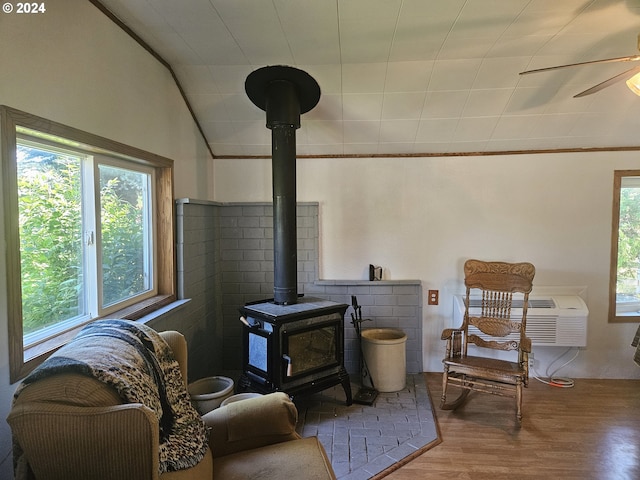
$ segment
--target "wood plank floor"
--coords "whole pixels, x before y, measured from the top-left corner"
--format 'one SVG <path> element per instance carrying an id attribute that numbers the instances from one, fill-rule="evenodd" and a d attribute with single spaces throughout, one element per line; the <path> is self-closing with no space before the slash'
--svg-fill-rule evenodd
<path id="1" fill-rule="evenodd" d="M 442 443 L 387 476 L 387 480 L 448 479 L 498 480 L 503 479 L 559 479 L 640 480 L 640 380 L 616 380 L 576 379 L 574 388 L 550 387 L 532 378 L 523 396 L 523 421 L 521 429 L 516 427 L 514 399 L 485 394 L 471 393 L 466 404 L 455 412 L 440 410 L 441 374 L 427 372 L 426 378 L 438 421 Z M 457 395 L 457 389 L 452 389 L 452 399 Z"/>

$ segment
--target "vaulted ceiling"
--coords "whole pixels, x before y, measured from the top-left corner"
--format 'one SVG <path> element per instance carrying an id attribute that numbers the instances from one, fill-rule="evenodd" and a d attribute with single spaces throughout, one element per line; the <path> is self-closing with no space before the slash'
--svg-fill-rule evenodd
<path id="1" fill-rule="evenodd" d="M 640 146 L 640 100 L 622 81 L 591 95 L 574 99 L 574 95 L 640 63 L 595 64 L 521 76 L 523 70 L 638 54 L 637 38 L 640 31 L 640 0 L 99 0 L 109 10 L 170 65 L 182 87 L 214 155 L 219 156 L 259 156 L 271 154 L 271 132 L 265 128 L 265 114 L 251 103 L 244 90 L 244 81 L 251 71 L 267 65 L 289 65 L 305 70 L 317 80 L 323 93 L 317 106 L 302 116 L 302 126 L 297 132 L 298 155 L 400 155 L 632 147 Z"/>

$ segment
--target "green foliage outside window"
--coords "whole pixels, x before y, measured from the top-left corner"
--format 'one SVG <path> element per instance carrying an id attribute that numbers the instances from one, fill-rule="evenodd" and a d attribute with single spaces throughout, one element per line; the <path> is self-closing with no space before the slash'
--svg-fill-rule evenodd
<path id="1" fill-rule="evenodd" d="M 143 220 L 143 193 L 145 176 L 138 173 L 110 167 L 101 167 L 100 182 L 101 216 L 102 233 L 103 305 L 109 305 L 140 293 L 148 288 L 145 281 L 144 244 L 145 240 Z"/>
<path id="2" fill-rule="evenodd" d="M 26 335 L 57 323 L 87 314 L 83 278 L 85 266 L 84 246 L 87 242 L 82 222 L 82 208 L 81 158 L 19 145 L 18 150 L 18 187 L 23 323 L 23 334 Z M 141 189 L 132 188 L 129 179 L 141 174 L 115 176 L 107 169 L 100 187 L 101 220 L 103 243 L 103 279 L 105 304 L 128 297 L 145 289 L 145 281 L 142 243 L 144 239 L 142 222 Z"/>
<path id="3" fill-rule="evenodd" d="M 632 187 L 626 188 L 624 187 L 620 189 L 620 210 L 618 240 L 618 250 L 617 293 L 625 295 L 637 296 L 639 292 L 638 274 L 640 270 L 640 188 Z"/>
<path id="4" fill-rule="evenodd" d="M 31 150 L 31 155 L 24 149 L 18 148 L 23 157 L 18 163 L 18 176 L 23 314 L 23 333 L 27 334 L 39 329 L 82 314 L 82 235 L 80 185 L 80 159 Z"/>

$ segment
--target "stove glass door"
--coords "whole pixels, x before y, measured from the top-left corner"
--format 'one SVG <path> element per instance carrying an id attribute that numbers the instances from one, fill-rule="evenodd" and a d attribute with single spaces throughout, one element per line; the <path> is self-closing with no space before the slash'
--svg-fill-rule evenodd
<path id="1" fill-rule="evenodd" d="M 333 324 L 317 328 L 317 327 L 289 333 L 286 337 L 287 354 L 289 363 L 286 376 L 293 377 L 338 364 L 338 356 L 337 343 L 338 339 L 337 328 L 338 324 Z"/>

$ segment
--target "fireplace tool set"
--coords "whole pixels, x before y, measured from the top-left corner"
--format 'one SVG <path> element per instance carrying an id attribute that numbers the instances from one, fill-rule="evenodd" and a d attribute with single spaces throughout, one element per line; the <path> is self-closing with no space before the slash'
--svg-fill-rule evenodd
<path id="1" fill-rule="evenodd" d="M 375 387 L 372 377 L 368 369 L 362 346 L 361 325 L 363 321 L 371 321 L 371 319 L 362 319 L 362 307 L 358 304 L 357 297 L 352 294 L 352 307 L 354 311 L 351 315 L 353 325 L 356 331 L 359 351 L 359 356 L 361 376 L 361 387 L 358 392 L 354 395 L 353 400 L 355 403 L 367 405 L 372 405 L 377 397 L 378 393 Z M 368 378 L 371 388 L 365 387 L 365 380 Z"/>

